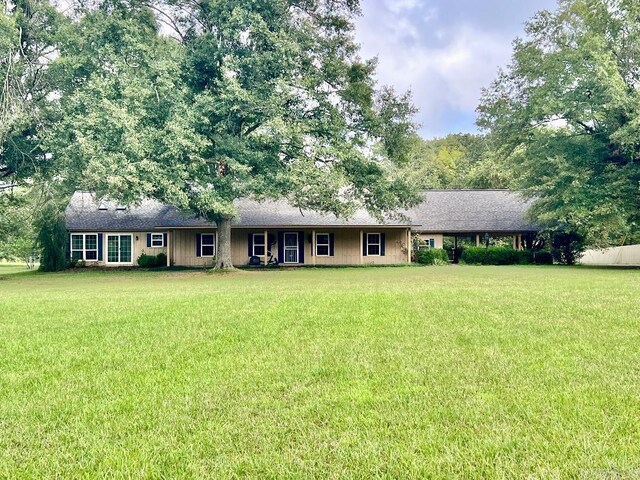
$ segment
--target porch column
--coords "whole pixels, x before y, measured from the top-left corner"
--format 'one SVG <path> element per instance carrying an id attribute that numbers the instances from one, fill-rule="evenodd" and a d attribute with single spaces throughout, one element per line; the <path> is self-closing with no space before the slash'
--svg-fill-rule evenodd
<path id="1" fill-rule="evenodd" d="M 412 241 L 411 230 L 409 227 L 407 230 L 407 263 L 411 263 L 412 253 Z"/>
<path id="2" fill-rule="evenodd" d="M 362 264 L 363 262 L 363 232 L 362 228 L 359 232 L 359 263 Z"/>
<path id="3" fill-rule="evenodd" d="M 313 228 L 312 233 L 311 251 L 312 263 L 314 265 L 316 265 L 316 230 L 314 229 Z"/>
<path id="4" fill-rule="evenodd" d="M 169 267 L 171 266 L 171 257 L 172 237 L 172 233 L 171 231 L 167 231 L 167 237 L 166 254 L 166 266 Z"/>
<path id="5" fill-rule="evenodd" d="M 512 239 L 513 249 L 516 250 L 517 250 L 517 237 L 516 235 L 512 235 Z"/>
<path id="6" fill-rule="evenodd" d="M 523 250 L 522 238 L 522 234 L 518 234 L 518 250 Z"/>
<path id="7" fill-rule="evenodd" d="M 480 245 L 480 234 L 476 234 L 476 247 L 479 247 Z"/>
<path id="8" fill-rule="evenodd" d="M 264 257 L 264 265 L 267 265 L 268 263 L 268 252 L 269 248 L 268 239 L 268 232 L 266 229 L 264 232 L 264 242 L 265 246 Z"/>

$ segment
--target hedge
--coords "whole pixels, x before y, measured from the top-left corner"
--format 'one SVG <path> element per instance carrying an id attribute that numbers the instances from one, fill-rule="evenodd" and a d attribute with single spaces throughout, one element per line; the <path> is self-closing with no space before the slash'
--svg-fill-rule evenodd
<path id="1" fill-rule="evenodd" d="M 429 249 L 419 250 L 416 255 L 416 259 L 418 263 L 428 265 L 434 265 L 436 264 L 449 263 L 449 258 L 447 253 L 444 249 L 430 248 Z"/>
<path id="2" fill-rule="evenodd" d="M 167 256 L 163 253 L 161 253 L 156 256 L 143 254 L 137 259 L 138 265 L 143 268 L 153 268 L 162 267 L 166 266 Z"/>
<path id="3" fill-rule="evenodd" d="M 550 253 L 543 251 L 535 252 L 531 250 L 525 250 L 519 251 L 503 247 L 469 247 L 464 250 L 461 257 L 461 262 L 468 264 L 490 265 L 537 264 L 552 264 L 553 260 Z"/>

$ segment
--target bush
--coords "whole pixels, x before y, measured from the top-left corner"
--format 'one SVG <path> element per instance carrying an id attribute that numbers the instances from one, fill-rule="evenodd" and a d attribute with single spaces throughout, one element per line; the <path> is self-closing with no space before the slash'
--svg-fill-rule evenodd
<path id="1" fill-rule="evenodd" d="M 551 253 L 547 251 L 538 251 L 533 253 L 533 259 L 535 264 L 540 265 L 551 265 L 555 262 Z"/>
<path id="2" fill-rule="evenodd" d="M 521 257 L 516 250 L 502 247 L 469 247 L 464 250 L 461 256 L 461 261 L 466 264 L 495 265 L 509 265 L 518 263 Z"/>
<path id="3" fill-rule="evenodd" d="M 162 253 L 159 253 L 156 257 L 157 268 L 158 267 L 165 267 L 167 264 L 167 258 L 166 254 Z"/>
<path id="4" fill-rule="evenodd" d="M 449 258 L 446 251 L 443 249 L 429 248 L 431 249 L 427 249 L 419 250 L 416 255 L 417 262 L 421 264 L 428 265 L 433 265 L 444 264 L 449 262 Z"/>
<path id="5" fill-rule="evenodd" d="M 517 251 L 510 248 L 498 247 L 469 247 L 463 253 L 461 259 L 465 264 L 496 265 L 507 265 L 518 264 L 522 265 L 537 264 L 553 264 L 553 259 L 551 254 L 546 251 L 537 251 L 527 250 Z"/>
<path id="6" fill-rule="evenodd" d="M 145 268 L 154 268 L 158 266 L 158 264 L 157 257 L 152 255 L 147 255 L 143 253 L 138 259 L 137 262 L 140 267 Z"/>

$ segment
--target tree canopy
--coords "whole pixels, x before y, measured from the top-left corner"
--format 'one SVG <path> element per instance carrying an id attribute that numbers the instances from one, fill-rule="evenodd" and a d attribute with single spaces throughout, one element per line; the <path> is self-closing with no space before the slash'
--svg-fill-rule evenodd
<path id="1" fill-rule="evenodd" d="M 416 196 L 393 167 L 406 161 L 414 109 L 407 94 L 398 95 L 390 88 L 377 88 L 374 80 L 375 60 L 361 60 L 353 35 L 353 20 L 359 12 L 356 1 L 307 1 L 273 0 L 268 2 L 208 0 L 196 2 L 178 0 L 135 2 L 104 0 L 91 10 L 84 10 L 60 44 L 60 55 L 53 68 L 68 80 L 57 103 L 58 119 L 49 146 L 65 180 L 74 187 L 86 185 L 100 193 L 130 202 L 148 196 L 190 210 L 218 223 L 220 240 L 218 266 L 230 266 L 228 246 L 230 220 L 236 214 L 232 202 L 240 197 L 285 198 L 295 206 L 346 216 L 362 206 L 379 216 L 409 205 Z M 159 34 L 156 19 L 171 26 L 174 40 Z"/>
<path id="2" fill-rule="evenodd" d="M 561 0 L 556 12 L 541 11 L 526 25 L 527 38 L 515 40 L 512 62 L 484 93 L 479 110 L 479 125 L 491 132 L 512 175 L 514 186 L 537 198 L 533 212 L 536 219 L 548 228 L 574 231 L 582 235 L 589 245 L 604 246 L 637 240 L 640 208 L 640 90 L 640 4 L 634 0 Z"/>

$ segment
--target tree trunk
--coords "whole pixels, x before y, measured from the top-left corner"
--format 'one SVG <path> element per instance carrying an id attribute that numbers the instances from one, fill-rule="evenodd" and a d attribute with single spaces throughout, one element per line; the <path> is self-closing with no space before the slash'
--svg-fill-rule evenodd
<path id="1" fill-rule="evenodd" d="M 215 269 L 227 270 L 233 269 L 231 254 L 231 218 L 226 217 L 216 220 L 218 236 L 218 240 Z"/>

